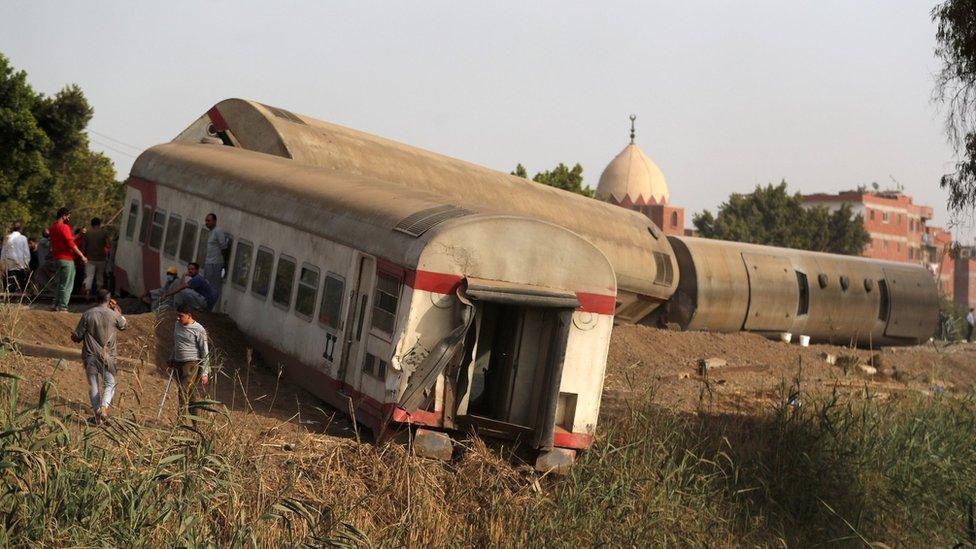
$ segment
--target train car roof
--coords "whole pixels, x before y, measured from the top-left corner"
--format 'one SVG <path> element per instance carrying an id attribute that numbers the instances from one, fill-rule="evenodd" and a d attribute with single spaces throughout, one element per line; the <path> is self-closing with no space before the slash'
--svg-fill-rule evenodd
<path id="1" fill-rule="evenodd" d="M 610 204 L 384 138 L 256 102 L 239 99 L 228 99 L 220 102 L 178 136 L 175 141 L 194 143 L 207 134 L 207 127 L 230 130 L 229 137 L 237 147 L 292 159 L 298 162 L 341 172 L 368 177 L 428 192 L 469 210 L 518 215 L 543 220 L 566 227 L 588 239 L 603 252 L 614 266 L 619 286 L 652 297 L 668 299 L 676 285 L 655 284 L 657 264 L 650 251 L 659 251 L 671 255 L 670 243 L 647 216 Z"/>
<path id="2" fill-rule="evenodd" d="M 355 247 L 408 268 L 416 268 L 430 242 L 435 239 L 452 247 L 464 247 L 467 243 L 458 239 L 471 234 L 470 227 L 476 224 L 498 227 L 499 222 L 510 225 L 523 236 L 537 230 L 546 236 L 535 240 L 522 238 L 542 247 L 551 246 L 554 240 L 560 240 L 560 253 L 578 256 L 580 263 L 561 261 L 559 265 L 533 267 L 532 282 L 543 285 L 556 280 L 571 289 L 578 284 L 586 291 L 615 292 L 614 274 L 605 256 L 587 240 L 557 225 L 529 218 L 464 210 L 431 193 L 373 179 L 338 173 L 247 150 L 208 144 L 169 143 L 152 147 L 141 154 L 132 167 L 131 178 L 167 187 Z M 484 264 L 467 274 L 479 275 L 475 271 L 491 272 L 492 265 Z M 606 264 L 605 271 L 592 266 Z M 484 241 L 470 245 L 487 245 Z M 581 272 L 587 264 L 589 272 Z"/>

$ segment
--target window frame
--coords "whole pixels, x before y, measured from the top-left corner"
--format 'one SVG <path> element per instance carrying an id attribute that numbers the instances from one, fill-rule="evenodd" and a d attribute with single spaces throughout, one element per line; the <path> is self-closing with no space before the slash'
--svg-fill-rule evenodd
<path id="1" fill-rule="evenodd" d="M 297 272 L 298 262 L 296 258 L 284 253 L 279 254 L 274 263 L 274 272 L 272 277 L 271 300 L 274 306 L 287 312 L 291 310 L 294 299 L 295 287 L 295 276 Z M 289 290 L 288 289 L 287 303 L 282 303 L 277 300 L 275 296 L 278 288 L 278 276 L 282 261 L 289 261 L 292 265 L 292 271 Z"/>
<path id="2" fill-rule="evenodd" d="M 143 217 L 140 223 L 140 226 L 138 238 L 139 245 L 145 246 L 148 245 L 150 232 L 151 232 L 152 216 L 155 209 L 149 205 L 143 205 L 142 212 Z"/>
<path id="3" fill-rule="evenodd" d="M 231 268 L 229 277 L 231 285 L 239 291 L 247 293 L 253 272 L 253 264 L 256 259 L 255 246 L 251 241 L 244 239 L 240 239 L 236 244 L 230 266 Z M 247 270 L 244 283 L 239 285 L 236 281 L 237 267 L 237 262 L 239 255 L 239 248 L 242 244 L 249 247 L 251 251 L 251 257 L 248 262 L 247 266 Z"/>
<path id="4" fill-rule="evenodd" d="M 321 271 L 318 267 L 307 262 L 303 262 L 297 272 L 297 280 L 295 286 L 295 292 L 293 308 L 295 315 L 304 320 L 311 322 L 315 315 L 318 302 L 319 281 L 321 280 Z M 313 293 L 312 302 L 312 311 L 307 315 L 298 310 L 298 294 L 302 287 L 311 288 Z M 302 280 L 302 271 L 307 270 L 314 272 L 317 276 L 314 286 L 303 285 Z"/>
<path id="5" fill-rule="evenodd" d="M 182 216 L 171 211 L 166 220 L 165 232 L 161 246 L 162 256 L 172 259 L 177 259 L 182 234 L 183 220 Z M 171 253 L 167 251 L 167 249 L 173 226 L 174 218 L 179 229 L 175 238 L 175 250 Z"/>
<path id="6" fill-rule="evenodd" d="M 193 262 L 194 253 L 196 250 L 197 241 L 198 236 L 199 224 L 188 218 L 184 222 L 176 257 L 179 262 L 186 264 Z M 194 237 L 191 243 L 190 258 L 189 260 L 184 259 L 183 255 L 183 247 L 185 243 L 185 238 L 188 226 L 192 226 L 194 230 Z"/>
<path id="7" fill-rule="evenodd" d="M 315 316 L 317 323 L 324 328 L 337 331 L 341 331 L 343 327 L 343 312 L 345 304 L 346 281 L 345 277 L 334 272 L 326 271 L 322 284 L 322 291 L 318 301 L 318 310 Z M 328 281 L 330 278 L 339 282 L 338 309 L 335 320 L 335 324 L 331 325 L 323 321 L 322 316 Z"/>
<path id="8" fill-rule="evenodd" d="M 207 244 L 209 239 L 210 229 L 204 224 L 200 226 L 200 230 L 197 237 L 197 247 L 196 252 L 194 255 L 195 259 L 194 261 L 202 268 L 205 263 Z M 206 233 L 206 237 L 202 236 Z"/>
<path id="9" fill-rule="evenodd" d="M 139 215 L 141 211 L 141 204 L 139 199 L 133 198 L 130 203 L 125 235 L 125 239 L 128 241 L 133 241 L 136 235 L 136 226 L 139 225 Z M 135 209 L 135 218 L 133 218 L 133 206 Z"/>
<path id="10" fill-rule="evenodd" d="M 276 254 L 274 250 L 266 246 L 259 246 L 255 252 L 254 269 L 251 274 L 250 289 L 250 294 L 262 301 L 267 301 L 271 292 L 274 275 Z M 268 285 L 263 295 L 255 290 L 254 284 L 255 280 L 254 274 L 256 273 L 258 258 L 262 252 L 269 253 L 271 257 L 270 269 L 273 271 L 269 274 Z"/>
<path id="11" fill-rule="evenodd" d="M 161 253 L 165 240 L 166 223 L 168 219 L 167 213 L 165 209 L 159 208 L 158 207 L 153 210 L 153 216 L 147 242 L 147 244 L 150 249 Z M 157 247 L 152 246 L 153 235 L 153 228 L 156 226 L 155 219 L 156 214 L 161 214 L 164 222 L 161 224 L 160 235 L 160 241 Z"/>
<path id="12" fill-rule="evenodd" d="M 379 268 L 375 272 L 375 280 L 372 295 L 372 302 L 370 305 L 370 324 L 368 333 L 375 335 L 388 341 L 391 341 L 393 335 L 396 331 L 399 308 L 404 285 L 404 277 L 403 273 L 399 273 Z M 386 277 L 396 281 L 397 287 L 397 292 L 395 296 L 396 302 L 394 311 L 390 312 L 383 309 L 379 310 L 392 314 L 393 318 L 393 323 L 391 327 L 391 331 L 387 332 L 374 324 L 377 317 L 376 312 L 380 302 L 379 296 L 380 290 L 380 277 Z"/>

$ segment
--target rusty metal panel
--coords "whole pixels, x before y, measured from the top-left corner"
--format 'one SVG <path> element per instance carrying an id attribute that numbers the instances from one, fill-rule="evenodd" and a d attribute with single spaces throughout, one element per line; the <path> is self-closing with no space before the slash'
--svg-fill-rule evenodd
<path id="1" fill-rule="evenodd" d="M 900 269 L 893 267 L 884 267 L 884 273 L 889 293 L 889 312 L 885 335 L 889 337 L 908 338 L 923 341 L 933 334 L 937 323 L 937 294 L 933 291 L 934 281 L 932 277 L 925 269 Z"/>
<path id="2" fill-rule="evenodd" d="M 788 257 L 763 254 L 741 253 L 749 278 L 750 295 L 748 311 L 743 329 L 755 331 L 785 331 L 789 329 L 796 314 L 798 298 L 798 287 L 792 263 Z"/>

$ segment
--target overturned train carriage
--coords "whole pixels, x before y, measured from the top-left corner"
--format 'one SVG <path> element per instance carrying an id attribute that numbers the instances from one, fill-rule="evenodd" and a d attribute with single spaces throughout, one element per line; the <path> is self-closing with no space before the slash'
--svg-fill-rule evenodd
<path id="1" fill-rule="evenodd" d="M 521 215 L 560 224 L 589 240 L 607 256 L 617 275 L 618 291 L 615 315 L 618 322 L 676 322 L 684 328 L 728 332 L 744 330 L 770 334 L 787 331 L 811 336 L 815 340 L 867 346 L 911 344 L 926 340 L 934 331 L 938 312 L 938 293 L 931 276 L 922 266 L 701 239 L 665 237 L 645 216 L 449 157 L 278 108 L 237 98 L 219 102 L 177 137 L 177 141 L 196 143 L 209 136 L 227 145 L 252 150 L 333 171 L 379 179 L 394 184 L 426 191 L 463 210 Z"/>
<path id="2" fill-rule="evenodd" d="M 270 360 L 283 364 L 305 388 L 342 410 L 353 408 L 357 418 L 381 434 L 390 421 L 450 428 L 473 427 L 495 435 L 517 437 L 544 451 L 554 447 L 583 448 L 591 444 L 597 421 L 617 288 L 614 271 L 606 256 L 590 242 L 563 227 L 528 217 L 466 211 L 447 214 L 442 196 L 366 177 L 333 172 L 250 151 L 213 145 L 173 143 L 154 147 L 143 153 L 133 166 L 125 198 L 129 207 L 116 261 L 119 274 L 131 293 L 158 286 L 166 264 L 184 264 L 201 255 L 205 245 L 202 222 L 207 212 L 216 211 L 220 226 L 233 237 L 232 253 L 220 305 Z"/>
<path id="3" fill-rule="evenodd" d="M 726 332 L 744 330 L 768 334 L 788 332 L 809 335 L 812 339 L 846 345 L 905 345 L 927 340 L 935 331 L 937 320 L 937 289 L 932 275 L 920 266 L 855 257 L 689 237 L 670 237 L 681 275 L 678 290 L 666 306 L 666 319 L 680 324 L 684 329 Z"/>

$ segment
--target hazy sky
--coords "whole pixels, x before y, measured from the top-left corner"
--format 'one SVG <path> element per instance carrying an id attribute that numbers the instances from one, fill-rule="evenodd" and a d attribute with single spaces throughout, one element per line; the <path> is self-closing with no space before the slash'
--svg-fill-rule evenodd
<path id="1" fill-rule="evenodd" d="M 938 178 L 952 166 L 953 152 L 944 140 L 941 111 L 931 100 L 934 72 L 934 27 L 928 14 L 935 1 L 900 1 L 524 2 L 463 3 L 455 1 L 393 2 L 158 2 L 8 2 L 0 10 L 0 48 L 40 92 L 53 93 L 69 82 L 80 84 L 94 108 L 92 145 L 105 151 L 124 175 L 140 149 L 169 140 L 217 101 L 231 96 L 252 99 L 506 171 L 522 161 L 532 174 L 561 162 L 583 164 L 587 184 L 594 186 L 607 163 L 626 145 L 630 113 L 638 114 L 638 143 L 666 174 L 673 202 L 691 212 L 716 208 L 731 192 L 748 192 L 757 184 L 786 179 L 794 191 L 837 191 L 876 181 L 884 187 L 896 180 L 918 201 L 935 207 L 935 223 L 946 223 L 945 194 L 938 188 Z"/>

